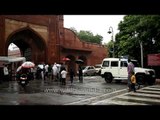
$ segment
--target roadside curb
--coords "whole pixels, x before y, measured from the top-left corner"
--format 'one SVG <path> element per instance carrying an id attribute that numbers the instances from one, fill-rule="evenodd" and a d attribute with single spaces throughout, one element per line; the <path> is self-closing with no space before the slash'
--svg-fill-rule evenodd
<path id="1" fill-rule="evenodd" d="M 121 89 L 123 90 L 119 90 L 114 92 L 109 93 L 94 97 L 83 100 L 78 101 L 66 104 L 64 105 L 88 105 L 94 102 L 102 100 L 113 97 L 118 95 L 123 94 L 129 91 L 126 89 Z"/>

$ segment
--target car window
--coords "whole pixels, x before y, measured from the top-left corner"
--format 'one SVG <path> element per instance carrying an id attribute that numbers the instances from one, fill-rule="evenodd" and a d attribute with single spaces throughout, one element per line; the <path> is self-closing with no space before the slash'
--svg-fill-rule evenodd
<path id="1" fill-rule="evenodd" d="M 118 67 L 118 61 L 111 61 L 111 67 Z"/>
<path id="2" fill-rule="evenodd" d="M 104 67 L 109 67 L 109 61 L 104 61 L 102 65 Z"/>
<path id="3" fill-rule="evenodd" d="M 128 66 L 126 61 L 121 61 L 121 62 L 120 66 L 123 67 L 127 67 Z"/>
<path id="4" fill-rule="evenodd" d="M 90 69 L 95 69 L 92 67 L 90 67 Z"/>

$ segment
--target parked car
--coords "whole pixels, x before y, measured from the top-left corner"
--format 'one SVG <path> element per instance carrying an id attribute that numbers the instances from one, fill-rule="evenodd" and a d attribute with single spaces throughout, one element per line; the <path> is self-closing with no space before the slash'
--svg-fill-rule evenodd
<path id="1" fill-rule="evenodd" d="M 97 64 L 94 66 L 97 71 L 96 72 L 97 75 L 100 75 L 101 71 L 101 64 Z"/>
<path id="2" fill-rule="evenodd" d="M 84 76 L 87 75 L 96 75 L 97 71 L 94 66 L 86 66 L 82 71 Z"/>

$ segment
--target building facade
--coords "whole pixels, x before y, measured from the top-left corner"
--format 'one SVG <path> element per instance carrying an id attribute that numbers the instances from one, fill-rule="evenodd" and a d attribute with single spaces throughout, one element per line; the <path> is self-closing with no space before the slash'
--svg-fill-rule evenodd
<path id="1" fill-rule="evenodd" d="M 77 65 L 75 62 L 76 59 L 80 59 L 84 60 L 84 65 L 93 65 L 101 63 L 102 59 L 108 56 L 107 52 L 108 53 L 106 48 L 103 45 L 93 44 L 81 41 L 76 35 L 74 32 L 64 27 L 63 23 L 64 19 L 63 20 L 63 15 L 0 15 L 0 43 L 1 41 L 0 48 L 0 56 L 8 56 L 8 48 L 11 43 L 13 43 L 19 47 L 21 55 L 22 56 L 26 57 L 26 59 L 35 62 L 35 64 L 44 63 L 52 64 L 57 63 L 61 63 L 64 61 L 62 60 L 65 56 L 71 60 L 66 64 L 68 64 L 68 68 L 72 67 L 75 71 L 77 69 Z"/>

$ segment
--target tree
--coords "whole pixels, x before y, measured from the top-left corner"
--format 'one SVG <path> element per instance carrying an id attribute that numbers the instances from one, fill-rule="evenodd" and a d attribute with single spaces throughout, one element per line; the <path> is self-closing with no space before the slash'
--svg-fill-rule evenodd
<path id="1" fill-rule="evenodd" d="M 87 42 L 89 42 L 93 43 L 102 44 L 103 38 L 102 36 L 97 34 L 96 35 L 92 35 L 94 34 L 90 31 L 79 30 L 81 31 L 77 32 L 77 30 L 73 27 L 69 28 L 76 33 L 80 40 Z"/>
<path id="2" fill-rule="evenodd" d="M 107 49 L 108 53 L 108 57 L 113 57 L 113 43 L 114 45 L 113 41 L 109 41 L 108 43 L 104 43 L 104 45 Z"/>
<path id="3" fill-rule="evenodd" d="M 77 31 L 74 27 L 72 27 L 68 29 L 72 30 L 75 34 L 79 33 Z"/>
<path id="4" fill-rule="evenodd" d="M 152 53 L 150 52 L 156 53 L 160 52 L 160 30 L 160 16 L 158 15 L 128 15 L 124 17 L 123 21 L 120 22 L 118 26 L 118 28 L 120 31 L 116 36 L 116 40 L 115 45 L 117 49 L 116 52 L 115 50 L 117 56 L 126 55 L 128 55 L 140 61 L 140 42 L 143 42 L 143 47 L 144 59 L 145 65 L 147 62 L 147 54 Z M 152 45 L 152 40 L 153 38 L 156 42 L 156 44 Z M 135 31 L 137 34 L 137 36 L 135 36 Z M 153 45 L 154 47 L 154 52 L 153 49 Z"/>

